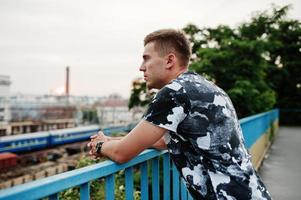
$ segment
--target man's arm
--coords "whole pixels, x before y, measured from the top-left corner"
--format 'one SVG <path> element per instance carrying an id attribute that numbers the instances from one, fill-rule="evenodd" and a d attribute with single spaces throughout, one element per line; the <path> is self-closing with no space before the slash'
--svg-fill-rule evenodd
<path id="1" fill-rule="evenodd" d="M 151 148 L 153 148 L 159 150 L 163 150 L 167 149 L 167 146 L 164 140 L 164 136 L 162 136 L 158 141 L 151 146 Z"/>
<path id="2" fill-rule="evenodd" d="M 161 128 L 146 121 L 142 120 L 131 132 L 119 140 L 108 140 L 103 143 L 101 150 L 101 154 L 105 156 L 118 163 L 123 163 L 128 161 L 139 154 L 145 149 L 150 147 L 155 144 L 162 149 L 164 147 L 161 143 L 165 141 L 159 141 L 165 133 L 167 129 Z"/>
<path id="3" fill-rule="evenodd" d="M 126 136 L 119 136 L 113 137 L 109 136 L 103 136 L 103 134 L 100 130 L 99 134 L 96 134 L 90 137 L 90 138 L 92 141 L 97 138 L 100 138 L 105 137 L 107 141 L 108 140 L 110 141 L 113 140 L 120 140 L 124 138 Z M 167 146 L 164 140 L 164 136 L 162 136 L 156 143 L 152 144 L 150 148 L 153 148 L 159 150 L 163 150 L 167 149 Z"/>

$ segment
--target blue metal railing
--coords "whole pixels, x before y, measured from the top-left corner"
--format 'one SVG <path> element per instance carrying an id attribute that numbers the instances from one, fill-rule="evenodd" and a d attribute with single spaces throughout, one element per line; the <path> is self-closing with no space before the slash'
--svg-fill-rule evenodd
<path id="1" fill-rule="evenodd" d="M 249 150 L 255 142 L 266 132 L 269 127 L 272 127 L 272 123 L 279 119 L 279 109 L 275 109 L 273 110 L 248 117 L 239 120 L 243 133 L 246 145 L 246 146 Z"/>
<path id="2" fill-rule="evenodd" d="M 86 200 L 90 199 L 90 182 L 101 178 L 105 178 L 105 197 L 107 200 L 115 198 L 114 194 L 115 182 L 114 174 L 121 170 L 125 170 L 125 196 L 127 200 L 134 200 L 133 168 L 139 165 L 140 173 L 141 200 L 148 200 L 150 193 L 153 199 L 160 199 L 160 195 L 165 200 L 173 199 L 174 200 L 191 200 L 192 198 L 187 191 L 184 183 L 179 176 L 179 173 L 175 166 L 170 160 L 168 151 L 146 150 L 130 161 L 120 165 L 108 160 L 100 163 L 78 169 L 49 177 L 0 191 L 0 200 L 9 200 L 40 199 L 45 197 L 49 197 L 49 199 L 59 199 L 59 193 L 69 188 L 80 186 L 80 200 Z M 240 120 L 241 125 L 247 145 L 248 146 L 252 145 L 272 124 L 276 120 L 278 120 L 279 111 L 277 109 L 269 112 L 263 113 L 249 117 Z M 151 160 L 151 176 L 152 180 L 151 187 L 152 191 L 149 191 L 148 169 L 149 165 Z M 160 168 L 162 168 L 163 187 L 160 187 Z"/>
<path id="3" fill-rule="evenodd" d="M 173 164 L 170 161 L 169 155 L 167 151 L 146 150 L 134 159 L 124 164 L 120 165 L 108 160 L 97 164 L 56 175 L 18 186 L 9 189 L 5 189 L 0 192 L 0 199 L 20 200 L 29 199 L 39 199 L 45 197 L 50 197 L 50 199 L 59 199 L 59 192 L 75 186 L 80 186 L 80 199 L 86 200 L 90 199 L 89 184 L 90 181 L 104 177 L 106 186 L 105 189 L 106 199 L 114 199 L 114 173 L 115 173 L 121 170 L 125 170 L 125 193 L 126 199 L 133 199 L 134 188 L 133 185 L 133 167 L 139 165 L 141 174 L 140 180 L 141 184 L 141 199 L 148 199 L 149 195 L 148 187 L 148 160 L 152 160 L 152 193 L 153 199 L 159 199 L 160 194 L 159 187 L 159 171 L 160 167 L 159 162 L 159 157 L 163 156 L 163 181 L 164 179 L 163 187 L 165 191 L 163 195 L 164 200 L 171 199 L 170 188 L 170 178 L 172 173 L 173 191 L 174 195 L 178 196 L 179 191 L 179 175 Z M 186 197 L 186 199 L 192 199 L 186 190 L 182 189 L 181 191 L 181 195 Z M 178 199 L 176 197 L 172 199 Z"/>

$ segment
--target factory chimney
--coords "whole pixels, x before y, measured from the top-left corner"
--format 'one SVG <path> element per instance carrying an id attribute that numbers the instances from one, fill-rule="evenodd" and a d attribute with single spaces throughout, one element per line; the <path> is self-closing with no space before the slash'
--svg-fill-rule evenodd
<path id="1" fill-rule="evenodd" d="M 65 89 L 66 91 L 65 92 L 67 97 L 69 97 L 69 66 L 67 66 L 66 69 L 66 84 Z"/>

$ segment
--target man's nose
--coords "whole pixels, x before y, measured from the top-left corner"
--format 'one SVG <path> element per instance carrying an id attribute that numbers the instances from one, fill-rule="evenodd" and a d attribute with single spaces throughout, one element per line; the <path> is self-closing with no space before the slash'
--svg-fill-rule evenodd
<path id="1" fill-rule="evenodd" d="M 139 71 L 143 71 L 143 73 L 146 69 L 142 63 L 139 68 Z"/>

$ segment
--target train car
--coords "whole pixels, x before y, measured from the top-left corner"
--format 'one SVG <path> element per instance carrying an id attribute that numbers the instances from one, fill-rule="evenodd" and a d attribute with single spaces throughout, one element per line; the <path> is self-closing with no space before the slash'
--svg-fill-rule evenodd
<path id="1" fill-rule="evenodd" d="M 125 126 L 118 126 L 106 127 L 102 129 L 103 133 L 106 135 L 110 135 L 122 132 L 126 132 L 128 131 L 128 127 L 124 125 Z"/>
<path id="2" fill-rule="evenodd" d="M 57 130 L 48 131 L 50 132 L 50 145 L 53 146 L 59 145 L 76 142 L 85 140 L 89 140 L 90 136 L 95 134 L 100 130 L 99 126 L 95 125 L 91 125 L 93 126 L 88 126 L 72 128 Z"/>
<path id="3" fill-rule="evenodd" d="M 137 124 L 138 123 L 131 123 L 127 125 L 114 126 L 104 127 L 102 130 L 105 135 L 112 135 L 118 133 L 130 132 Z"/>
<path id="4" fill-rule="evenodd" d="M 126 132 L 130 132 L 138 123 L 132 123 L 128 124 L 126 128 Z"/>
<path id="5" fill-rule="evenodd" d="M 47 147 L 49 142 L 50 136 L 49 132 L 45 131 L 46 132 L 40 132 L 30 133 L 18 135 L 6 136 L 0 137 L 0 153 L 3 152 L 12 152 L 14 153 L 19 152 L 23 152 L 35 150 L 42 149 Z"/>
<path id="6" fill-rule="evenodd" d="M 100 127 L 96 125 L 80 127 L 66 129 L 54 130 L 41 132 L 29 133 L 18 135 L 6 136 L 0 137 L 0 152 L 10 152 L 15 153 L 24 152 L 43 149 L 48 148 L 54 146 L 76 142 L 80 141 L 89 140 L 89 136 L 96 134 L 100 129 Z M 124 132 L 129 132 L 133 128 L 134 124 L 130 124 L 125 126 L 121 126 L 109 127 L 103 128 L 103 132 L 107 135 L 111 135 L 115 133 Z"/>
<path id="7" fill-rule="evenodd" d="M 18 156 L 16 154 L 12 153 L 0 153 L 0 171 L 1 171 L 5 169 L 13 167 L 17 165 Z"/>

